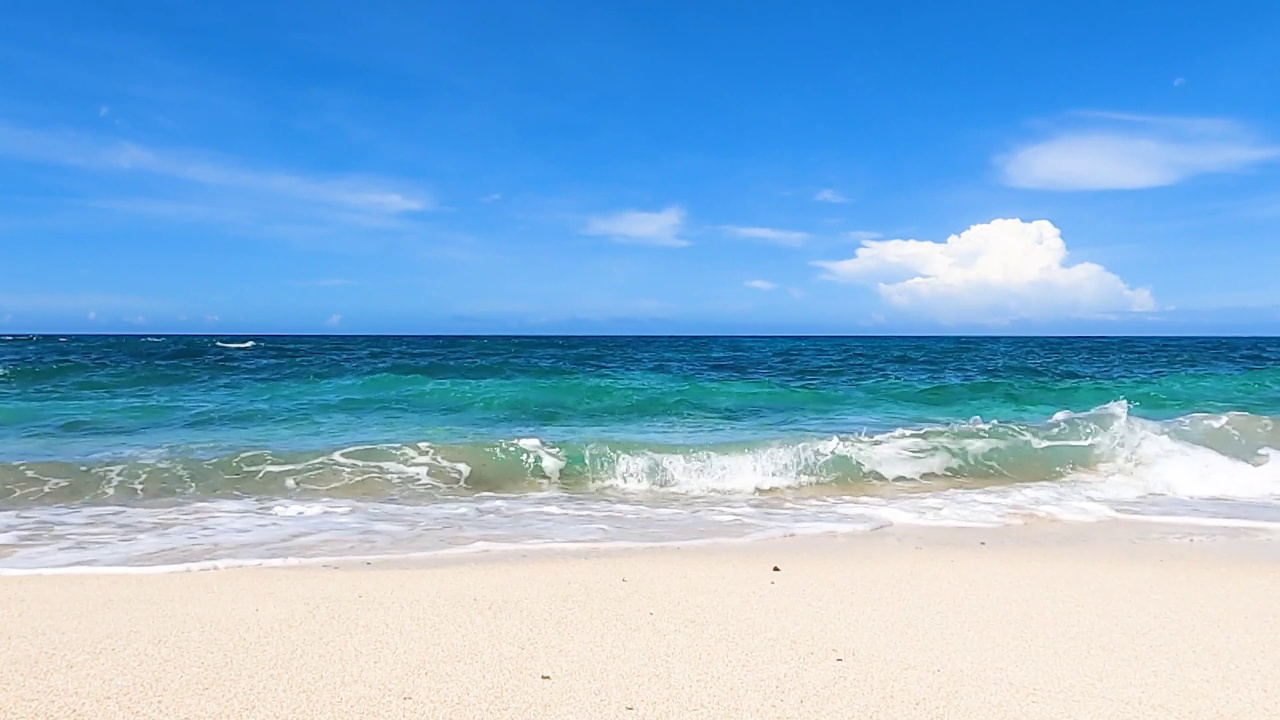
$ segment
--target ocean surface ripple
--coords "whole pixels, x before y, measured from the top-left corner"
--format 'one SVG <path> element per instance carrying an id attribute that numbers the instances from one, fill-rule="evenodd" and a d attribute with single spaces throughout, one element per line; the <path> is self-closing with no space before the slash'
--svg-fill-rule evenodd
<path id="1" fill-rule="evenodd" d="M 0 340 L 0 572 L 167 568 L 570 543 L 634 543 L 742 539 L 802 533 L 867 531 L 893 524 L 992 525 L 1048 520 L 1143 519 L 1280 530 L 1280 338 L 696 338 L 86 337 L 10 336 Z"/>

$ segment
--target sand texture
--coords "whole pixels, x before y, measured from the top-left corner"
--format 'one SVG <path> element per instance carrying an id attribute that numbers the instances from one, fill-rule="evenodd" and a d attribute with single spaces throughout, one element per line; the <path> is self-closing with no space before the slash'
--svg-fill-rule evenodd
<path id="1" fill-rule="evenodd" d="M 1280 718 L 1280 568 L 1269 540 L 1142 540 L 1086 529 L 1044 534 L 1030 530 L 919 532 L 785 540 L 733 546 L 568 554 L 536 553 L 439 561 L 248 569 L 162 575 L 0 577 L 0 718 L 631 718 Z"/>

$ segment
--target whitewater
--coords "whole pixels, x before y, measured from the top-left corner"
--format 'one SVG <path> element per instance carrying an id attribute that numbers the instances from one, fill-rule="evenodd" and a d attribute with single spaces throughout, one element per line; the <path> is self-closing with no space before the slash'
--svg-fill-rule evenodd
<path id="1" fill-rule="evenodd" d="M 1264 339 L 969 339 L 205 338 L 71 338 L 64 343 L 31 336 L 0 347 L 0 572 L 140 572 L 516 548 L 740 541 L 800 534 L 870 532 L 896 525 L 989 527 L 1037 522 L 1162 522 L 1280 536 L 1280 342 Z"/>

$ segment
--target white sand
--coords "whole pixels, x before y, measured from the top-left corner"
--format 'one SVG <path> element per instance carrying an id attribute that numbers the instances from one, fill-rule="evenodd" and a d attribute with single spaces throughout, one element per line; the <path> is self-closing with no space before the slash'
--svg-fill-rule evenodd
<path id="1" fill-rule="evenodd" d="M 6 718 L 906 718 L 1280 718 L 1280 563 L 1276 540 L 1142 540 L 1113 526 L 988 531 L 890 532 L 707 548 L 657 549 L 612 554 L 503 556 L 418 564 L 235 570 L 153 576 L 53 576 L 0 579 L 0 716 Z"/>

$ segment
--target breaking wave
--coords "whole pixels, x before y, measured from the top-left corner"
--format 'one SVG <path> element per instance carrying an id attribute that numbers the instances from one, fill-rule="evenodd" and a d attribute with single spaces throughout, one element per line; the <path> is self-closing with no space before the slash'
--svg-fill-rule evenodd
<path id="1" fill-rule="evenodd" d="M 1195 414 L 1158 422 L 1135 417 L 1121 400 L 1081 413 L 1061 412 L 1036 425 L 974 420 L 960 424 L 746 445 L 683 447 L 619 443 L 562 444 L 529 436 L 491 444 L 434 445 L 429 443 L 362 445 L 315 453 L 246 452 L 208 459 L 158 453 L 99 463 L 40 462 L 0 464 L 0 572 L 39 572 L 70 568 L 185 568 L 286 562 L 299 558 L 396 554 L 571 543 L 649 543 L 744 539 L 811 533 L 871 531 L 889 525 L 993 526 L 1022 523 L 1031 518 L 1078 521 L 1124 518 L 1280 530 L 1280 428 L 1273 417 L 1243 413 Z"/>
<path id="2" fill-rule="evenodd" d="M 548 439 L 522 438 L 491 444 L 436 445 L 428 443 L 360 445 L 321 453 L 281 453 L 263 450 L 212 458 L 180 457 L 161 452 L 98 464 L 37 462 L 0 465 L 0 502 L 7 504 L 96 502 L 119 503 L 180 497 L 286 496 L 426 500 L 443 493 L 566 491 L 665 492 L 679 494 L 768 494 L 793 490 L 832 494 L 866 494 L 959 487 L 982 487 L 1051 481 L 1106 484 L 1129 495 L 1157 494 L 1184 497 L 1259 497 L 1280 494 L 1280 428 L 1274 418 L 1244 413 L 1198 414 L 1157 422 L 1131 416 L 1127 402 L 1117 401 L 1082 413 L 1060 412 L 1040 425 L 981 421 L 887 432 L 751 444 L 686 447 L 617 443 L 558 444 Z"/>

